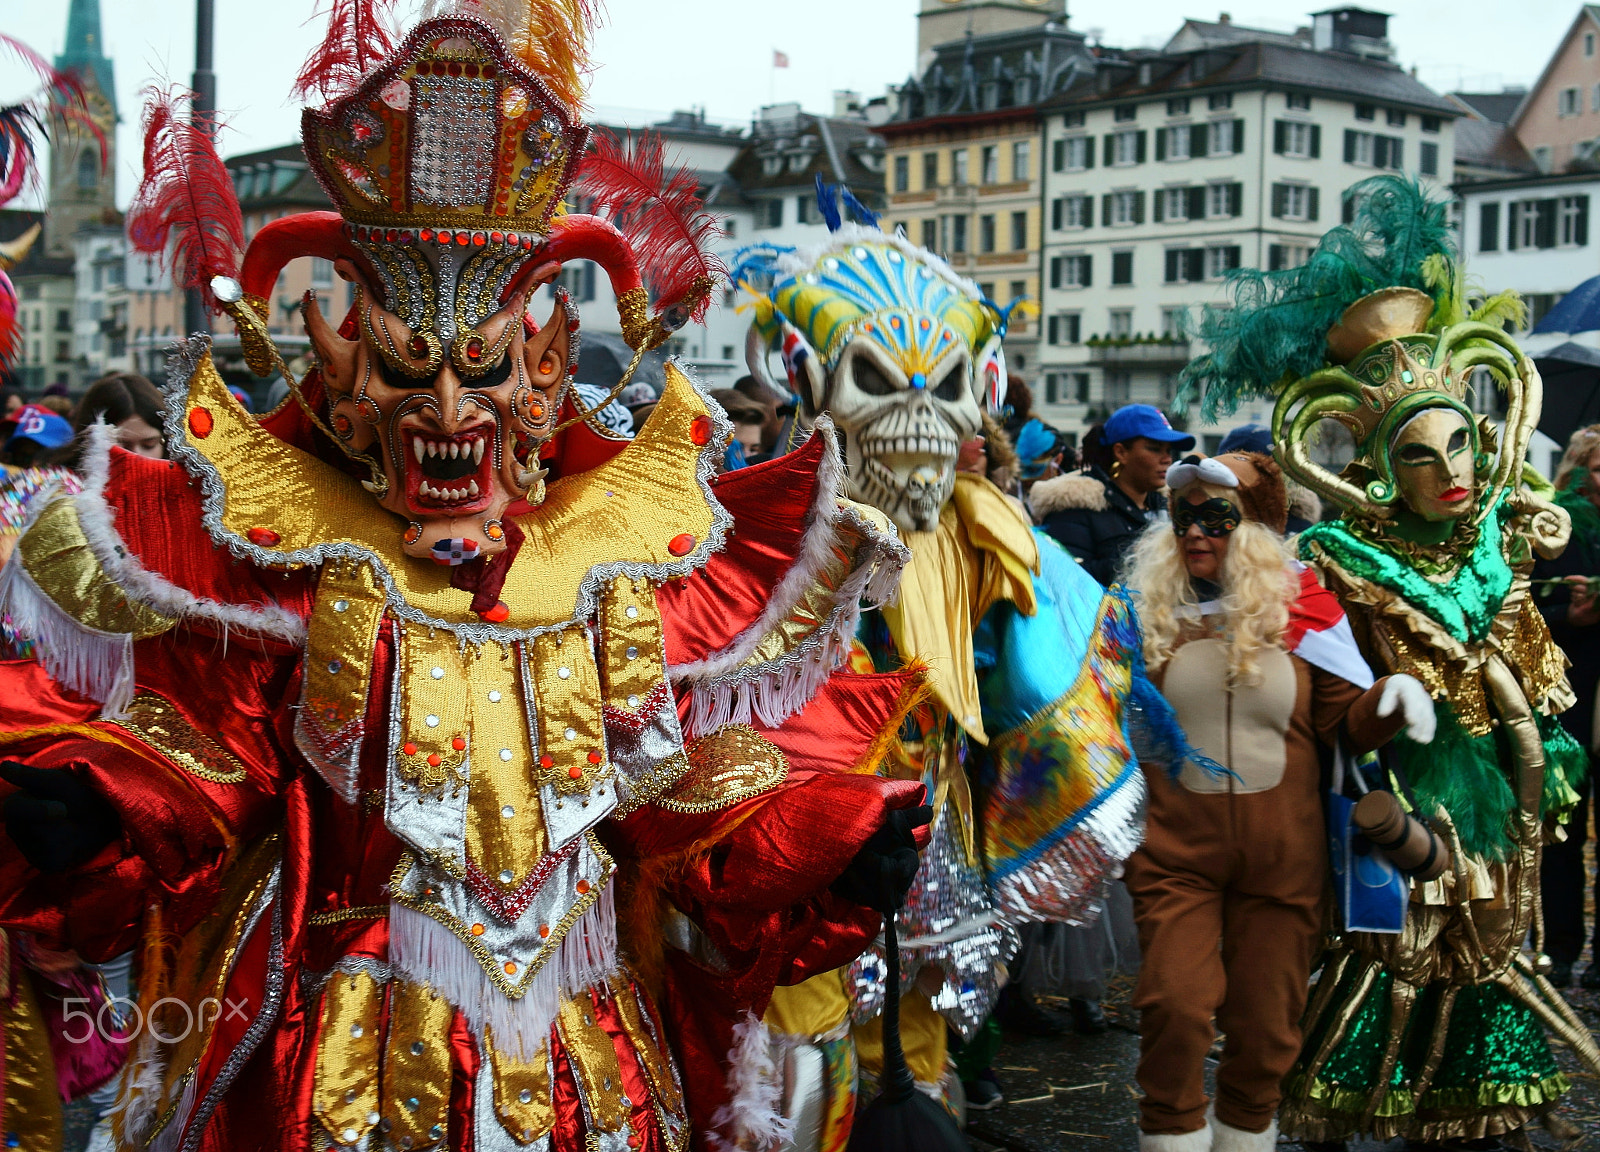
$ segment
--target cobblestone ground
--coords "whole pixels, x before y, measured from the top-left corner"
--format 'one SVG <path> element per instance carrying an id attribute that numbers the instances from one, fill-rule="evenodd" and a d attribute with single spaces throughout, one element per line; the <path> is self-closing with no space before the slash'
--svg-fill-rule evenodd
<path id="1" fill-rule="evenodd" d="M 969 1120 L 967 1134 L 977 1152 L 1005 1149 L 1010 1152 L 1137 1152 L 1137 1085 L 1134 1079 L 1138 1055 L 1137 1016 L 1127 1004 L 1132 982 L 1124 977 L 1113 984 L 1105 1007 L 1112 1027 L 1104 1036 L 1033 1039 L 1008 1033 L 996 1066 L 1008 1102 Z M 1563 1048 L 1556 1049 L 1560 1065 L 1574 1084 L 1558 1115 L 1586 1132 L 1575 1142 L 1562 1143 L 1540 1128 L 1528 1133 L 1535 1148 L 1545 1152 L 1595 1146 L 1586 1133 L 1600 1133 L 1600 1083 Z M 1592 1029 L 1600 1029 L 1600 995 L 1575 987 L 1565 990 L 1569 1000 Z M 1405 1144 L 1397 1140 L 1388 1145 L 1369 1143 L 1354 1145 L 1351 1152 L 1399 1152 Z M 1283 1141 L 1284 1149 L 1298 1152 L 1298 1145 Z"/>

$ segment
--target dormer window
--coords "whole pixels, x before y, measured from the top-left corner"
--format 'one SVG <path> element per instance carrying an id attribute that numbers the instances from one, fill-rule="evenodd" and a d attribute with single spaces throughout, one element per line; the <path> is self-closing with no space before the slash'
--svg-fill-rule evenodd
<path id="1" fill-rule="evenodd" d="M 762 164 L 763 174 L 769 176 L 775 176 L 780 174 L 783 170 L 784 162 L 782 156 L 771 156 L 763 159 Z"/>
<path id="2" fill-rule="evenodd" d="M 788 168 L 791 173 L 799 173 L 804 171 L 808 165 L 811 158 L 811 153 L 796 153 L 789 156 L 788 161 Z"/>

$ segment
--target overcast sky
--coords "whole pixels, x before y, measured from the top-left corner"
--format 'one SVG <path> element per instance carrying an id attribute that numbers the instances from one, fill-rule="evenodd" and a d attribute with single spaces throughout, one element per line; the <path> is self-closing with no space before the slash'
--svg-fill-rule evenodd
<path id="1" fill-rule="evenodd" d="M 673 109 L 701 107 L 715 120 L 741 124 L 768 101 L 799 100 L 808 110 L 827 112 L 835 89 L 853 89 L 872 96 L 905 79 L 914 67 L 917 0 L 797 0 L 760 4 L 745 0 L 609 0 L 604 23 L 595 38 L 591 102 L 596 118 L 641 125 Z M 1367 1 L 1394 13 L 1389 30 L 1401 62 L 1437 90 L 1497 90 L 1508 84 L 1532 84 L 1580 5 L 1552 0 L 1394 0 L 1386 4 Z M 221 142 L 224 155 L 287 143 L 297 136 L 297 111 L 286 100 L 293 76 L 325 26 L 313 13 L 316 0 L 216 0 L 219 103 L 232 126 Z M 115 68 L 120 112 L 118 201 L 125 204 L 138 180 L 139 89 L 156 78 L 187 81 L 193 66 L 193 0 L 101 0 L 103 31 Z M 1069 25 L 1119 47 L 1160 46 L 1187 16 L 1214 21 L 1220 0 L 1071 0 Z M 0 28 L 50 56 L 61 49 L 69 0 L 5 0 Z M 1236 23 L 1286 31 L 1307 20 L 1281 0 L 1221 0 Z M 10 59 L 0 59 L 0 104 L 9 103 L 25 92 L 25 75 Z M 771 68 L 774 48 L 788 54 L 790 68 Z M 416 0 L 399 0 L 402 12 L 415 13 Z"/>

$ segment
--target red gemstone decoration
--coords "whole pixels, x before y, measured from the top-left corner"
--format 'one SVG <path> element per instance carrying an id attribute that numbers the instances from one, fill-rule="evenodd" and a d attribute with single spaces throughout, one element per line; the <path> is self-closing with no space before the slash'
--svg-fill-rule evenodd
<path id="1" fill-rule="evenodd" d="M 542 754 L 539 760 L 540 767 L 546 769 L 553 767 L 553 758 L 548 754 Z"/>
<path id="2" fill-rule="evenodd" d="M 492 231 L 489 236 L 489 239 L 494 243 L 498 244 L 504 242 L 504 234 L 499 231 Z"/>
<path id="3" fill-rule="evenodd" d="M 420 524 L 412 524 L 405 533 L 403 538 L 406 544 L 415 543 L 420 537 L 422 529 Z"/>
<path id="4" fill-rule="evenodd" d="M 673 537 L 669 542 L 667 546 L 670 553 L 675 556 L 683 556 L 693 551 L 696 545 L 696 539 L 692 534 L 683 533 Z"/>
<path id="5" fill-rule="evenodd" d="M 431 242 L 434 237 L 434 233 L 432 229 L 424 228 L 419 231 L 419 239 L 424 242 Z"/>
<path id="6" fill-rule="evenodd" d="M 713 421 L 709 416 L 701 414 L 692 421 L 690 432 L 690 437 L 695 446 L 704 446 L 709 443 L 713 429 Z"/>
<path id="7" fill-rule="evenodd" d="M 427 762 L 430 766 L 437 767 L 441 764 L 442 760 L 441 756 L 437 753 L 431 753 L 427 758 Z"/>
<path id="8" fill-rule="evenodd" d="M 352 432 L 353 426 L 348 416 L 341 413 L 335 416 L 333 420 L 334 428 L 337 434 L 343 438 L 348 438 Z"/>
<path id="9" fill-rule="evenodd" d="M 452 748 L 456 751 L 463 751 L 466 747 L 465 737 L 457 736 L 452 741 Z"/>
<path id="10" fill-rule="evenodd" d="M 517 246 L 519 243 L 519 236 L 515 233 L 505 233 L 505 242 L 513 246 Z"/>
<path id="11" fill-rule="evenodd" d="M 474 246 L 482 247 L 486 244 L 487 240 L 486 234 L 482 232 L 474 232 L 472 235 L 472 242 Z"/>
<path id="12" fill-rule="evenodd" d="M 479 71 L 478 65 L 469 62 L 464 66 L 465 75 L 470 78 L 477 78 Z"/>
<path id="13" fill-rule="evenodd" d="M 198 438 L 203 439 L 208 438 L 214 427 L 214 419 L 209 410 L 203 407 L 197 406 L 190 410 L 188 417 L 188 425 L 192 434 Z"/>
<path id="14" fill-rule="evenodd" d="M 448 73 L 452 76 L 460 76 L 462 72 L 462 66 L 460 62 L 452 61 L 448 65 Z"/>
<path id="15" fill-rule="evenodd" d="M 411 742 L 406 742 L 403 746 L 402 751 L 408 756 L 417 754 L 417 746 Z"/>
<path id="16" fill-rule="evenodd" d="M 455 243 L 459 246 L 466 246 L 470 241 L 470 234 L 464 230 L 455 232 Z"/>
<path id="17" fill-rule="evenodd" d="M 573 779 L 580 779 L 582 776 L 582 770 L 579 766 L 575 765 L 569 768 L 568 773 L 569 777 Z"/>
<path id="18" fill-rule="evenodd" d="M 587 894 L 591 886 L 587 880 L 579 880 L 575 886 L 577 891 L 580 895 Z"/>
<path id="19" fill-rule="evenodd" d="M 595 765 L 601 764 L 602 759 L 602 755 L 597 751 L 592 750 L 587 755 L 588 763 Z"/>
<path id="20" fill-rule="evenodd" d="M 251 544 L 261 547 L 274 547 L 282 540 L 280 534 L 269 528 L 257 526 L 248 530 L 247 537 Z"/>
<path id="21" fill-rule="evenodd" d="M 388 229 L 385 234 L 385 241 L 392 243 L 399 239 L 399 231 L 396 229 Z"/>
<path id="22" fill-rule="evenodd" d="M 508 618 L 510 613 L 509 606 L 503 601 L 498 601 L 496 604 L 480 613 L 481 618 L 486 621 L 492 623 L 502 622 Z"/>
<path id="23" fill-rule="evenodd" d="M 407 345 L 408 350 L 413 357 L 423 359 L 428 356 L 429 350 L 426 340 L 419 334 L 411 337 Z"/>
<path id="24" fill-rule="evenodd" d="M 482 338 L 474 336 L 465 341 L 464 351 L 468 360 L 475 362 L 481 359 L 484 351 L 484 342 Z"/>

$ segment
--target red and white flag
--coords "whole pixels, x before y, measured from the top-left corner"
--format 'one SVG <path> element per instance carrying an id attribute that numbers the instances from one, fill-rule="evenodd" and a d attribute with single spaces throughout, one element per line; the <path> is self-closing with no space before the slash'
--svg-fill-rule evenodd
<path id="1" fill-rule="evenodd" d="M 775 68 L 788 68 L 790 65 L 789 57 L 784 52 L 774 49 L 772 66 Z"/>
<path id="2" fill-rule="evenodd" d="M 1370 688 L 1375 681 L 1372 672 L 1359 652 L 1348 620 L 1336 596 L 1321 585 L 1310 567 L 1302 567 L 1300 573 L 1300 594 L 1290 606 L 1288 624 L 1284 638 L 1286 648 L 1306 661 L 1363 689 Z"/>

